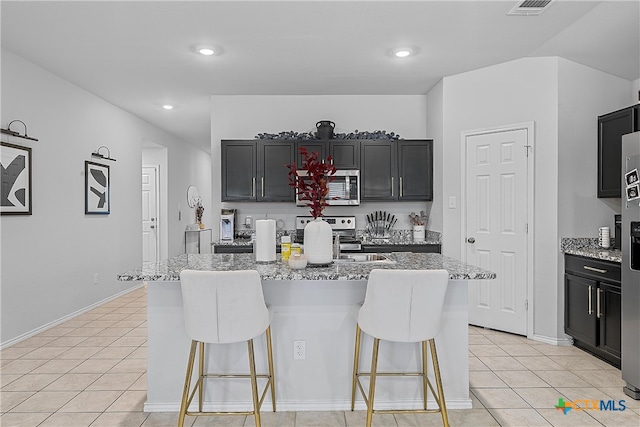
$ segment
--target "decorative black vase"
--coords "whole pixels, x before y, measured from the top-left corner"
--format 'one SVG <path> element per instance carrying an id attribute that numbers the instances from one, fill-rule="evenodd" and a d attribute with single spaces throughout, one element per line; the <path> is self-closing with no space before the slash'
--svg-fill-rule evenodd
<path id="1" fill-rule="evenodd" d="M 316 135 L 317 139 L 332 139 L 334 134 L 335 123 L 331 121 L 327 120 L 323 120 L 316 123 L 317 130 Z"/>

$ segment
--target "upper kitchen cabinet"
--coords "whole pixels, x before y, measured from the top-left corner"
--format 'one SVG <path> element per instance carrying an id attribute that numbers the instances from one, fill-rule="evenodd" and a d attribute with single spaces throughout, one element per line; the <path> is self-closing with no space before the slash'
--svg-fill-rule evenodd
<path id="1" fill-rule="evenodd" d="M 303 164 L 303 157 L 300 153 L 298 149 L 304 147 L 309 153 L 318 152 L 320 159 L 326 159 L 327 155 L 327 142 L 318 140 L 315 141 L 311 140 L 304 140 L 300 141 L 295 141 L 295 148 L 296 164 L 299 169 Z"/>
<path id="2" fill-rule="evenodd" d="M 266 141 L 257 143 L 258 164 L 257 173 L 259 180 L 259 191 L 257 195 L 257 201 L 279 202 L 294 201 L 294 189 L 289 184 L 288 174 L 289 170 L 287 166 L 295 161 L 294 144 L 290 141 Z"/>
<path id="3" fill-rule="evenodd" d="M 374 140 L 361 142 L 361 174 L 362 178 L 361 191 L 361 200 L 431 201 L 433 197 L 433 140 Z"/>
<path id="4" fill-rule="evenodd" d="M 598 183 L 597 194 L 598 198 L 622 198 L 622 193 L 621 184 L 622 180 L 621 173 L 621 142 L 622 135 L 640 130 L 639 118 L 640 106 L 637 105 L 620 110 L 598 117 Z"/>
<path id="5" fill-rule="evenodd" d="M 338 169 L 360 169 L 360 155 L 361 145 L 359 140 L 332 140 L 328 142 L 329 154 L 332 158 L 333 165 Z"/>
<path id="6" fill-rule="evenodd" d="M 256 168 L 257 164 L 256 145 L 256 141 L 222 141 L 221 146 L 221 197 L 222 201 L 256 201 Z"/>
<path id="7" fill-rule="evenodd" d="M 221 195 L 222 201 L 246 201 L 285 202 L 294 201 L 294 193 L 293 188 L 289 186 L 287 164 L 294 162 L 294 144 L 290 141 L 278 141 L 274 140 L 264 141 L 249 140 L 245 141 L 221 141 L 221 182 L 222 188 Z"/>
<path id="8" fill-rule="evenodd" d="M 398 166 L 398 200 L 416 201 L 432 201 L 433 197 L 433 140 L 401 140 L 397 142 Z"/>
<path id="9" fill-rule="evenodd" d="M 361 196 L 362 201 L 398 200 L 396 177 L 397 173 L 396 155 L 397 147 L 397 142 L 392 140 L 362 140 L 360 146 Z"/>

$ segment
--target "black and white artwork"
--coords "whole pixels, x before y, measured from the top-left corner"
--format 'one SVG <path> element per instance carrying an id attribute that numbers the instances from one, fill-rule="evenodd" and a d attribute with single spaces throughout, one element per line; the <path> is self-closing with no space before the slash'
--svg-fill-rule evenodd
<path id="1" fill-rule="evenodd" d="M 640 186 L 638 184 L 627 187 L 626 190 L 627 201 L 631 201 L 635 200 L 640 199 Z"/>
<path id="2" fill-rule="evenodd" d="M 635 184 L 638 184 L 639 180 L 638 171 L 639 170 L 635 169 L 631 171 L 626 173 L 625 176 L 626 186 L 631 186 Z"/>
<path id="3" fill-rule="evenodd" d="M 109 166 L 88 161 L 85 161 L 85 214 L 110 214 L 110 175 Z"/>
<path id="4" fill-rule="evenodd" d="M 3 215 L 32 215 L 32 196 L 31 183 L 32 171 L 31 148 L 19 146 L 2 142 L 0 149 L 1 177 L 0 212 Z"/>

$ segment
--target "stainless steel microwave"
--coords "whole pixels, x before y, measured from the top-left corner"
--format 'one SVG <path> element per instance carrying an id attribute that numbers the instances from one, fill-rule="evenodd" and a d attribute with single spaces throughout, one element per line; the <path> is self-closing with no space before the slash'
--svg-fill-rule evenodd
<path id="1" fill-rule="evenodd" d="M 328 183 L 329 193 L 326 199 L 328 205 L 333 206 L 355 206 L 360 204 L 360 171 L 355 169 L 338 169 L 334 175 L 334 180 Z M 296 193 L 296 206 L 306 206 L 309 201 L 300 200 Z M 296 174 L 303 179 L 307 174 L 307 170 L 298 170 Z"/>

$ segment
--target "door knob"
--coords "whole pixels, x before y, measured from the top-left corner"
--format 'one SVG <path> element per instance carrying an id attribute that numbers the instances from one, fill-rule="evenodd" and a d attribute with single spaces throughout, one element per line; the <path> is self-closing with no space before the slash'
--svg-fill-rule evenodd
<path id="1" fill-rule="evenodd" d="M 467 242 L 472 244 L 475 243 L 475 238 L 473 237 L 469 237 L 467 240 Z"/>
<path id="2" fill-rule="evenodd" d="M 151 225 L 150 228 L 153 229 L 156 227 L 153 225 Z"/>

